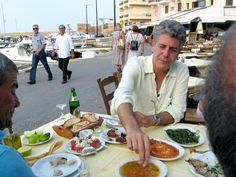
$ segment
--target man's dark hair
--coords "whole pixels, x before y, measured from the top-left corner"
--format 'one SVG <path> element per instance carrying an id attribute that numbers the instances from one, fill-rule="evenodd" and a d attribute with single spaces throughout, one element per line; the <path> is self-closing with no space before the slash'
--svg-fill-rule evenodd
<path id="1" fill-rule="evenodd" d="M 226 177 L 231 177 L 236 176 L 236 81 L 235 77 L 236 71 L 236 23 L 230 27 L 230 29 L 225 33 L 223 44 L 219 51 L 212 57 L 212 64 L 208 68 L 205 85 L 204 116 L 207 124 L 210 142 L 213 150 L 217 157 Z"/>
<path id="2" fill-rule="evenodd" d="M 0 85 L 2 85 L 6 80 L 6 72 L 12 71 L 16 71 L 14 72 L 18 73 L 18 71 L 17 67 L 14 62 L 4 55 L 5 54 L 0 53 Z"/>

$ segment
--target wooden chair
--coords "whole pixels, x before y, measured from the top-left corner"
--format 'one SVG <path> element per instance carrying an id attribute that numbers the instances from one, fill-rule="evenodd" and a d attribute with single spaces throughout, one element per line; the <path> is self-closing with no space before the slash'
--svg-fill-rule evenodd
<path id="1" fill-rule="evenodd" d="M 110 108 L 110 103 L 113 98 L 114 94 L 115 91 L 118 86 L 118 82 L 116 77 L 114 76 L 109 76 L 103 79 L 99 78 L 98 77 L 97 81 L 102 97 L 106 110 L 107 114 L 110 115 L 111 115 Z"/>
<path id="2" fill-rule="evenodd" d="M 116 72 L 115 73 L 114 71 L 113 76 L 115 76 L 118 84 L 120 83 L 122 77 L 122 73 Z"/>

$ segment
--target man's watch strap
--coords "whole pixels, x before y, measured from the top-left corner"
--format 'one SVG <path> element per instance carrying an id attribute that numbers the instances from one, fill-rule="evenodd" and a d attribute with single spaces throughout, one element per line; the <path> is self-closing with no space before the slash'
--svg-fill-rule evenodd
<path id="1" fill-rule="evenodd" d="M 157 126 L 160 122 L 160 115 L 158 114 L 156 114 L 152 117 L 154 117 L 155 122 L 154 126 Z"/>

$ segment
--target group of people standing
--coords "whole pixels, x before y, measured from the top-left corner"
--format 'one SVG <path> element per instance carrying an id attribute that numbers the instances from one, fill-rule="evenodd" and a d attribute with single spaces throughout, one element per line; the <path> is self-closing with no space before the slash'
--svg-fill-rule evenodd
<path id="1" fill-rule="evenodd" d="M 60 25 L 59 28 L 59 33 L 56 39 L 56 42 L 51 57 L 53 57 L 56 55 L 56 51 L 57 51 L 58 59 L 58 66 L 61 70 L 63 74 L 62 80 L 62 84 L 65 84 L 71 77 L 72 73 L 73 72 L 67 69 L 69 62 L 69 57 L 74 58 L 74 46 L 71 38 L 70 35 L 69 35 L 65 33 L 65 29 L 66 29 L 64 25 Z M 27 83 L 31 85 L 36 83 L 36 73 L 38 62 L 41 61 L 48 75 L 48 81 L 50 81 L 53 79 L 53 75 L 47 61 L 47 56 L 45 51 L 46 43 L 44 35 L 39 32 L 39 26 L 35 23 L 32 28 L 34 33 L 32 37 L 32 46 L 33 52 L 32 63 L 32 67 L 30 71 L 29 80 Z"/>
<path id="2" fill-rule="evenodd" d="M 132 28 L 132 31 L 131 29 L 125 34 L 120 24 L 117 24 L 115 30 L 113 34 L 112 40 L 113 58 L 112 62 L 116 67 L 117 71 L 121 73 L 122 71 L 122 67 L 126 64 L 126 57 L 128 61 L 132 57 L 136 56 L 140 56 L 144 54 L 144 39 L 141 33 L 139 33 L 139 29 L 138 26 L 134 25 Z"/>

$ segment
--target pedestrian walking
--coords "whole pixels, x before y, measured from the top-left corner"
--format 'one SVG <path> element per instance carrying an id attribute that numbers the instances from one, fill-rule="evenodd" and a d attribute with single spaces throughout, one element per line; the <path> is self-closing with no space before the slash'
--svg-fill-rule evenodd
<path id="1" fill-rule="evenodd" d="M 144 54 L 144 39 L 141 33 L 139 33 L 139 29 L 138 26 L 134 25 L 132 29 L 132 33 L 131 31 L 130 35 L 127 35 L 126 42 L 126 50 L 128 54 L 128 59 L 129 59 L 135 56 L 140 56 Z"/>
<path id="2" fill-rule="evenodd" d="M 39 32 L 39 26 L 36 24 L 34 24 L 32 28 L 33 28 L 34 34 L 32 37 L 32 46 L 33 52 L 32 63 L 32 67 L 30 71 L 29 80 L 27 83 L 30 84 L 35 84 L 36 82 L 36 72 L 38 63 L 40 60 L 44 67 L 47 72 L 48 76 L 48 81 L 51 81 L 53 78 L 53 76 L 49 66 L 47 60 L 45 49 L 46 44 L 45 37 L 40 33 Z"/>
<path id="3" fill-rule="evenodd" d="M 125 36 L 124 32 L 123 32 L 120 24 L 117 24 L 116 27 L 115 32 L 114 30 L 112 40 L 113 58 L 112 62 L 116 67 L 117 70 L 120 74 L 122 71 L 122 66 L 124 66 L 125 62 Z"/>
<path id="4" fill-rule="evenodd" d="M 63 76 L 62 83 L 63 84 L 67 83 L 67 79 L 69 80 L 71 77 L 72 73 L 73 72 L 67 69 L 69 63 L 70 53 L 71 50 L 71 57 L 74 58 L 74 46 L 70 35 L 65 33 L 65 29 L 66 29 L 64 25 L 60 25 L 59 28 L 59 35 L 57 36 L 55 45 L 53 50 L 52 55 L 53 56 L 55 55 L 55 51 L 57 50 L 58 56 L 58 62 L 59 60 L 58 66 L 61 70 L 63 72 Z"/>

